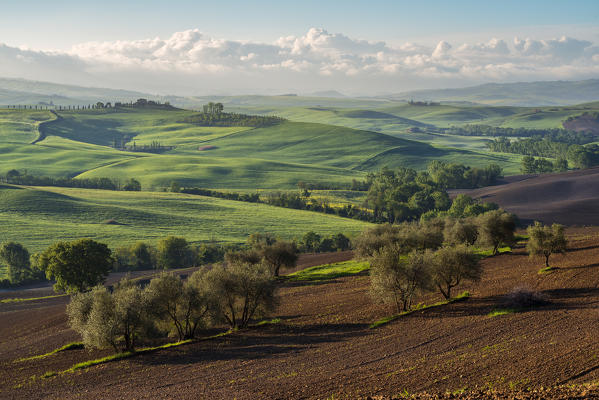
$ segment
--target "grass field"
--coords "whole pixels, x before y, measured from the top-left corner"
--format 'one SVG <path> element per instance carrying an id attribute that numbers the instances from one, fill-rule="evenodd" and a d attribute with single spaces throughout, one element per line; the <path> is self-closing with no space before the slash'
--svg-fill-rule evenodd
<path id="1" fill-rule="evenodd" d="M 0 114 L 0 175 L 10 169 L 24 170 L 37 175 L 80 177 L 111 177 L 125 180 L 133 177 L 140 180 L 145 190 L 169 186 L 174 179 L 184 186 L 237 189 L 294 189 L 298 181 L 340 183 L 362 178 L 366 172 L 386 167 L 406 166 L 422 170 L 432 160 L 458 161 L 475 166 L 483 166 L 493 162 L 499 163 L 507 173 L 517 173 L 520 156 L 491 154 L 484 151 L 484 142 L 480 139 L 461 140 L 459 144 L 446 136 L 431 144 L 373 131 L 330 125 L 341 121 L 331 120 L 326 124 L 299 122 L 288 122 L 264 128 L 230 127 L 200 127 L 183 121 L 190 111 L 173 109 L 149 108 L 150 109 L 87 110 L 58 112 L 59 118 L 44 125 L 45 138 L 34 145 L 30 144 L 37 136 L 36 122 L 55 119 L 54 115 L 46 111 L 8 110 Z M 142 145 L 158 141 L 163 145 L 176 146 L 174 150 L 161 154 L 122 151 L 112 148 L 114 141 Z M 368 118 L 357 127 L 377 129 L 370 120 L 399 119 L 389 114 L 351 109 L 336 112 L 346 119 L 357 120 Z M 203 146 L 210 146 L 209 150 L 199 151 Z M 21 132 L 15 131 L 17 124 Z"/>
<path id="2" fill-rule="evenodd" d="M 207 242 L 213 240 L 224 243 L 244 243 L 249 234 L 256 232 L 269 232 L 283 238 L 298 238 L 312 230 L 322 235 L 342 232 L 351 236 L 356 235 L 369 225 L 363 222 L 329 215 L 256 204 L 225 200 L 207 197 L 170 193 L 146 192 L 121 192 L 64 188 L 20 188 L 5 186 L 0 188 L 0 242 L 15 240 L 25 245 L 31 251 L 38 251 L 58 240 L 69 240 L 86 237 L 102 241 L 113 247 L 126 245 L 141 240 L 154 243 L 160 238 L 169 235 L 183 236 L 193 243 Z M 113 219 L 122 225 L 105 224 L 108 219 Z"/>

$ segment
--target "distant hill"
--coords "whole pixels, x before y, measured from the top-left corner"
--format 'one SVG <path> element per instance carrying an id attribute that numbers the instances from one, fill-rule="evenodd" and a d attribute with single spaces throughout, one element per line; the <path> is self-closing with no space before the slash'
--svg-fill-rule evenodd
<path id="1" fill-rule="evenodd" d="M 0 78 L 0 104 L 6 105 L 11 104 L 25 104 L 52 103 L 58 105 L 80 105 L 98 102 L 115 101 L 127 102 L 140 98 L 155 99 L 159 99 L 159 96 L 139 92 L 115 89 L 86 87 L 20 79 L 16 79 Z"/>
<path id="2" fill-rule="evenodd" d="M 599 167 L 589 169 L 557 174 L 548 174 L 536 176 L 509 177 L 510 183 L 463 192 L 469 195 L 487 202 L 495 202 L 507 210 L 516 214 L 525 224 L 536 220 L 546 223 L 560 223 L 566 225 L 599 225 L 599 209 L 597 205 L 599 201 Z"/>
<path id="3" fill-rule="evenodd" d="M 537 106 L 548 105 L 570 105 L 599 100 L 599 78 L 580 81 L 549 81 L 506 83 L 502 84 L 492 83 L 469 87 L 453 89 L 423 90 L 406 92 L 386 97 L 395 100 L 426 100 L 450 102 L 469 102 L 498 105 Z"/>
<path id="4" fill-rule="evenodd" d="M 347 96 L 335 90 L 328 90 L 326 91 L 318 91 L 307 95 L 307 96 L 314 97 L 318 97 L 337 98 L 343 98 L 347 97 Z"/>

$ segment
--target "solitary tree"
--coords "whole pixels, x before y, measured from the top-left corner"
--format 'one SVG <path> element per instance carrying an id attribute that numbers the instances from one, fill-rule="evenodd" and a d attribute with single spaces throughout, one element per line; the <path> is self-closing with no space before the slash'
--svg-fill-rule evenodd
<path id="1" fill-rule="evenodd" d="M 37 258 L 38 267 L 45 271 L 47 279 L 55 279 L 54 290 L 69 293 L 85 291 L 96 285 L 104 282 L 112 266 L 111 250 L 105 244 L 89 239 L 83 239 L 71 242 L 59 242 L 52 245 Z"/>
<path id="2" fill-rule="evenodd" d="M 439 289 L 442 295 L 447 299 L 451 299 L 451 290 L 465 280 L 479 281 L 482 273 L 482 268 L 479 262 L 478 256 L 468 247 L 464 245 L 457 245 L 459 246 L 444 247 L 435 252 L 435 261 L 433 265 L 432 275 L 435 286 Z"/>
<path id="3" fill-rule="evenodd" d="M 567 246 L 567 240 L 564 234 L 564 226 L 557 224 L 553 224 L 551 227 L 542 225 L 540 222 L 535 222 L 534 225 L 528 227 L 527 231 L 529 238 L 527 245 L 527 249 L 530 257 L 538 255 L 543 255 L 545 258 L 545 266 L 549 268 L 549 258 L 551 254 L 558 253 L 565 253 Z"/>
<path id="4" fill-rule="evenodd" d="M 419 290 L 429 289 L 431 283 L 431 277 L 430 273 L 433 261 L 431 250 L 423 252 L 412 251 L 406 258 L 401 256 L 402 248 L 396 244 L 381 248 L 371 260 L 370 278 L 371 282 L 371 292 L 374 298 L 395 305 L 397 312 L 411 310 L 412 298 Z"/>
<path id="5" fill-rule="evenodd" d="M 477 219 L 479 234 L 478 240 L 483 244 L 491 246 L 493 249 L 493 255 L 496 255 L 499 247 L 502 243 L 510 245 L 515 242 L 514 234 L 516 226 L 515 216 L 502 210 L 494 210 L 481 215 Z"/>
<path id="6" fill-rule="evenodd" d="M 17 284 L 31 277 L 32 273 L 30 266 L 30 256 L 28 250 L 18 243 L 12 242 L 1 244 L 0 249 L 0 262 L 7 266 L 9 275 L 9 279 L 12 284 Z"/>

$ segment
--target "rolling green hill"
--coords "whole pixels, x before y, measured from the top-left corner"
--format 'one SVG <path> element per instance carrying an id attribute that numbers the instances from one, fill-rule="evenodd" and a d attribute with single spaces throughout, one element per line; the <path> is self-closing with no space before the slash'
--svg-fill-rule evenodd
<path id="1" fill-rule="evenodd" d="M 46 111 L 6 111 L 0 119 L 0 132 L 12 132 L 14 123 L 22 124 L 27 132 L 17 144 L 11 136 L 0 136 L 0 149 L 6 149 L 0 156 L 0 175 L 11 169 L 27 169 L 30 174 L 89 178 L 94 177 L 111 177 L 125 180 L 133 177 L 139 180 L 145 188 L 167 187 L 173 179 L 185 186 L 237 189 L 294 189 L 298 181 L 342 184 L 364 176 L 365 172 L 379 169 L 386 165 L 390 167 L 405 166 L 422 169 L 432 160 L 437 159 L 460 162 L 476 166 L 497 162 L 509 173 L 515 173 L 519 167 L 519 156 L 487 154 L 479 146 L 452 148 L 449 142 L 434 145 L 377 132 L 323 124 L 300 122 L 285 122 L 272 126 L 259 128 L 237 127 L 209 127 L 199 126 L 183 121 L 193 112 L 177 109 L 151 108 L 121 108 L 102 110 L 58 111 L 58 118 Z M 157 142 L 175 148 L 161 154 L 125 151 L 113 149 L 114 142 L 141 145 Z M 338 114 L 344 118 L 358 121 L 362 118 L 381 120 L 401 118 L 375 111 L 360 111 L 351 109 Z M 47 117 L 42 127 L 45 138 L 34 145 L 30 144 L 36 136 L 36 122 Z M 9 119 L 12 112 L 16 121 Z"/>
<path id="2" fill-rule="evenodd" d="M 288 209 L 259 204 L 225 200 L 208 197 L 171 193 L 147 192 L 119 192 L 98 190 L 63 188 L 26 188 L 3 185 L 0 190 L 0 242 L 14 240 L 24 244 L 32 251 L 38 251 L 58 240 L 68 240 L 87 237 L 102 241 L 114 247 L 123 246 L 141 240 L 152 242 L 167 235 L 183 236 L 193 243 L 207 242 L 213 240 L 223 243 L 243 243 L 251 232 L 270 232 L 286 239 L 298 238 L 310 230 L 325 235 L 341 232 L 354 236 L 370 224 L 365 222 L 312 212 Z M 116 220 L 120 225 L 103 223 L 110 219 Z"/>

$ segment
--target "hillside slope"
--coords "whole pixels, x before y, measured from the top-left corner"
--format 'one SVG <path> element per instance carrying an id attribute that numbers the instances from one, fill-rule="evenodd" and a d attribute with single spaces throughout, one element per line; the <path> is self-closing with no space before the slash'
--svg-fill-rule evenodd
<path id="1" fill-rule="evenodd" d="M 524 177 L 513 182 L 502 185 L 489 187 L 463 192 L 473 197 L 488 202 L 495 202 L 507 210 L 516 214 L 524 223 L 536 220 L 546 223 L 559 223 L 567 225 L 599 225 L 599 167 L 589 169 L 558 174 L 548 174 L 536 176 Z"/>
<path id="2" fill-rule="evenodd" d="M 42 359 L 15 364 L 12 360 L 47 352 L 78 339 L 77 334 L 68 328 L 64 313 L 67 297 L 27 302 L 0 304 L 0 337 L 12 339 L 0 341 L 0 394 L 8 398 L 141 398 L 282 399 L 402 398 L 424 391 L 449 398 L 480 399 L 480 391 L 501 390 L 504 394 L 495 399 L 527 399 L 525 391 L 560 385 L 574 385 L 599 380 L 599 345 L 596 339 L 599 320 L 597 313 L 599 270 L 599 239 L 596 228 L 568 232 L 571 245 L 568 253 L 551 259 L 560 269 L 550 274 L 537 274 L 543 260 L 529 258 L 523 248 L 483 260 L 484 273 L 481 282 L 461 286 L 472 294 L 468 300 L 412 313 L 376 329 L 368 329 L 372 322 L 393 313 L 392 309 L 376 303 L 369 294 L 369 277 L 362 275 L 315 282 L 279 282 L 280 303 L 270 317 L 281 319 L 279 323 L 235 332 L 215 339 L 200 341 L 45 379 L 41 375 L 70 368 L 73 364 L 107 355 L 110 351 L 73 350 Z M 522 286 L 542 292 L 550 301 L 549 305 L 491 318 L 492 310 L 504 307 L 505 296 Z M 439 300 L 440 294 L 434 293 L 417 298 L 427 305 Z M 580 393 L 581 398 L 593 394 L 573 387 L 571 393 Z M 219 330 L 201 333 L 207 336 Z"/>

